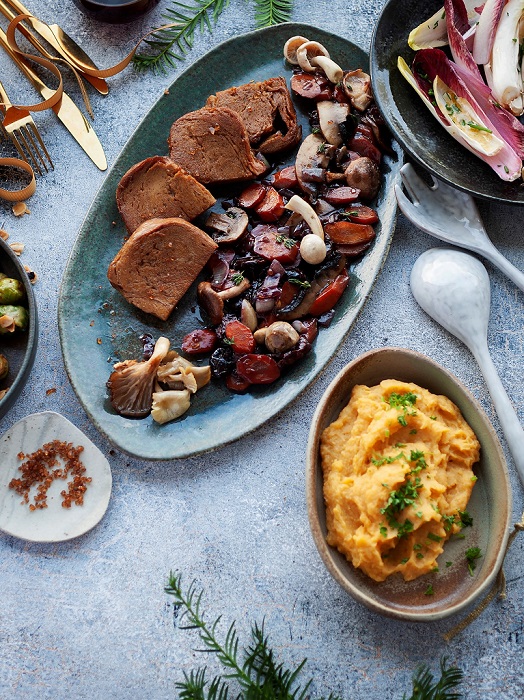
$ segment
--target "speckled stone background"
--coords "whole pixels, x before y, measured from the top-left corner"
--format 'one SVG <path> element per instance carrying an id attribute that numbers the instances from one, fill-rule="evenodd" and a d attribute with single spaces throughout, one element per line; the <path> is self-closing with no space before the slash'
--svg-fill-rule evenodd
<path id="1" fill-rule="evenodd" d="M 198 645 L 193 633 L 175 629 L 173 608 L 163 589 L 169 570 L 176 569 L 205 589 L 205 605 L 210 618 L 223 613 L 223 629 L 236 618 L 241 636 L 247 636 L 251 620 L 263 620 L 279 658 L 292 665 L 307 657 L 303 678 L 313 676 L 312 697 L 334 692 L 348 699 L 400 699 L 417 664 L 427 662 L 435 669 L 443 653 L 466 671 L 465 698 L 511 700 L 524 697 L 523 660 L 523 537 L 518 537 L 506 560 L 507 600 L 494 602 L 482 616 L 448 645 L 441 637 L 456 620 L 420 625 L 385 619 L 358 605 L 330 578 L 319 558 L 309 531 L 304 498 L 304 452 L 311 416 L 322 392 L 337 371 L 363 351 L 386 344 L 405 346 L 425 353 L 455 373 L 478 398 L 502 435 L 480 372 L 465 347 L 430 320 L 415 304 L 408 287 L 409 272 L 418 255 L 436 242 L 417 231 L 400 216 L 391 251 L 372 294 L 346 342 L 321 377 L 301 398 L 254 434 L 206 456 L 169 463 L 142 463 L 114 451 L 91 425 L 69 385 L 62 363 L 56 320 L 57 294 L 68 254 L 91 201 L 104 179 L 50 113 L 37 118 L 55 160 L 56 171 L 39 180 L 37 193 L 30 201 L 31 215 L 16 220 L 7 205 L 0 203 L 0 224 L 27 247 L 22 260 L 38 271 L 37 296 L 41 323 L 39 352 L 31 380 L 13 410 L 0 422 L 1 433 L 28 413 L 48 409 L 61 412 L 94 440 L 111 461 L 115 486 L 107 514 L 99 526 L 79 539 L 60 545 L 33 545 L 0 535 L 0 698 L 109 699 L 176 698 L 175 682 L 199 663 L 214 661 L 193 651 Z M 112 80 L 108 98 L 91 93 L 96 116 L 95 127 L 105 148 L 110 166 L 143 116 L 183 66 L 165 75 L 138 75 L 130 68 Z M 488 338 L 496 366 L 524 422 L 523 295 L 490 265 L 493 302 Z M 160 23 L 165 0 L 147 18 L 129 25 L 111 26 L 90 21 L 68 0 L 27 0 L 32 10 L 46 21 L 57 21 L 84 46 L 100 66 L 114 65 L 145 30 Z M 367 49 L 382 0 L 335 0 L 313 3 L 296 0 L 292 20 L 306 22 L 340 34 Z M 524 209 L 480 205 L 493 241 L 518 266 L 524 270 Z M 232 0 L 211 36 L 197 36 L 188 62 L 223 40 L 255 27 L 253 2 Z M 0 52 L 0 75 L 17 102 L 30 102 L 34 98 L 4 54 Z M 522 490 L 507 452 L 512 477 L 515 521 L 523 510 Z M 69 78 L 68 89 L 75 98 L 79 94 Z"/>

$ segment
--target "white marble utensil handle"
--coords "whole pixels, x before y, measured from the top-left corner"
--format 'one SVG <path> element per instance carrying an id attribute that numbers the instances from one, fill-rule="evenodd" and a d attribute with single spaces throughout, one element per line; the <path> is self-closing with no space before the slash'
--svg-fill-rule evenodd
<path id="1" fill-rule="evenodd" d="M 483 374 L 496 410 L 500 423 L 513 458 L 522 484 L 524 485 L 524 432 L 517 415 L 503 386 L 490 355 L 486 344 L 478 347 L 474 354 Z"/>
<path id="2" fill-rule="evenodd" d="M 484 250 L 482 251 L 484 256 L 497 267 L 523 291 L 524 291 L 524 274 L 511 263 L 493 246 L 486 246 Z"/>

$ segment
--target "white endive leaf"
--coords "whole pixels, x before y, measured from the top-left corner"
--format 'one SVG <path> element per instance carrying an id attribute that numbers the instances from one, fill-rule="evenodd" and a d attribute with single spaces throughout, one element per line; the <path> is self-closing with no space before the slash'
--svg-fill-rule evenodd
<path id="1" fill-rule="evenodd" d="M 456 130 L 471 148 L 487 156 L 493 156 L 503 148 L 504 142 L 493 134 L 492 130 L 481 121 L 478 114 L 468 101 L 458 96 L 437 76 L 433 83 L 434 97 L 440 110 L 450 125 L 452 135 Z"/>
<path id="2" fill-rule="evenodd" d="M 524 10 L 524 0 L 509 0 L 503 9 L 494 39 L 491 60 L 491 77 L 493 96 L 503 107 L 509 108 L 512 113 L 517 116 L 524 112 L 524 107 L 522 97 L 522 79 L 519 68 L 519 27 Z"/>

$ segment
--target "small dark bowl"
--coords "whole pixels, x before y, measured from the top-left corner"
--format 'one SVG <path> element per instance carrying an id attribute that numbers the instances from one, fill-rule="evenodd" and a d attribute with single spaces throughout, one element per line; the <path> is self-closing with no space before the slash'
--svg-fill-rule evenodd
<path id="1" fill-rule="evenodd" d="M 159 0 L 74 0 L 75 4 L 83 11 L 92 18 L 109 23 L 127 23 L 137 19 L 151 10 L 158 4 Z"/>
<path id="2" fill-rule="evenodd" d="M 436 177 L 459 189 L 484 199 L 514 204 L 524 204 L 524 190 L 521 179 L 511 182 L 504 181 L 483 161 L 471 153 L 451 137 L 428 110 L 420 97 L 401 74 L 397 67 L 398 56 L 402 56 L 410 66 L 415 53 L 408 45 L 409 32 L 430 17 L 443 5 L 442 0 L 430 0 L 424 3 L 417 0 L 390 0 L 385 6 L 375 28 L 371 43 L 370 58 L 372 85 L 377 104 L 396 140 L 411 157 Z"/>
<path id="3" fill-rule="evenodd" d="M 424 355 L 403 348 L 383 348 L 365 353 L 341 370 L 325 391 L 312 420 L 307 450 L 306 469 L 306 492 L 309 520 L 314 540 L 327 569 L 339 584 L 358 601 L 375 611 L 388 616 L 411 621 L 430 621 L 440 619 L 463 610 L 490 587 L 502 564 L 509 534 L 511 511 L 511 490 L 508 472 L 502 449 L 491 423 L 479 404 L 464 386 L 452 374 Z M 323 492 L 323 478 L 319 452 L 320 437 L 324 429 L 336 419 L 349 400 L 352 388 L 358 384 L 373 386 L 385 379 L 394 379 L 415 383 L 436 394 L 445 395 L 456 404 L 475 433 L 481 445 L 481 457 L 474 470 L 478 478 L 467 508 L 473 519 L 473 527 L 465 529 L 466 539 L 450 539 L 445 545 L 439 573 L 430 573 L 406 583 L 398 573 L 378 584 L 351 564 L 341 553 L 326 543 L 327 530 Z M 482 555 L 471 577 L 466 566 L 465 549 L 477 546 L 481 549 Z M 434 595 L 424 595 L 429 584 L 433 585 Z M 445 561 L 453 561 L 453 567 L 446 568 Z"/>
<path id="4" fill-rule="evenodd" d="M 38 323 L 37 310 L 33 287 L 19 259 L 5 241 L 0 238 L 0 272 L 17 279 L 23 283 L 26 293 L 26 302 L 29 313 L 29 326 L 27 331 L 0 336 L 0 350 L 7 358 L 9 362 L 9 372 L 7 377 L 0 381 L 0 390 L 10 387 L 4 398 L 0 400 L 0 419 L 4 416 L 15 402 L 20 394 L 30 374 L 36 354 L 38 338 Z"/>

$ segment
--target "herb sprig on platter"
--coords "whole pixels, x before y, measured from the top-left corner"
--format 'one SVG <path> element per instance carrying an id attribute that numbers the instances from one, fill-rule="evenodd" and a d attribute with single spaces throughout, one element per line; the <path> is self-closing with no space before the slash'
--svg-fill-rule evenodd
<path id="1" fill-rule="evenodd" d="M 207 32 L 211 33 L 220 15 L 229 6 L 229 0 L 188 0 L 188 2 L 173 1 L 162 16 L 165 21 L 164 25 L 153 32 L 144 42 L 148 47 L 147 52 L 136 53 L 133 59 L 134 67 L 140 71 L 150 70 L 164 72 L 170 68 L 174 68 L 176 63 L 185 60 L 186 55 L 193 46 L 196 31 L 202 34 Z M 272 26 L 289 20 L 291 15 L 293 0 L 252 0 L 254 5 L 256 26 L 261 27 Z"/>
<path id="2" fill-rule="evenodd" d="M 181 611 L 179 629 L 196 629 L 203 645 L 202 652 L 214 653 L 224 669 L 223 673 L 208 678 L 206 666 L 184 673 L 184 678 L 175 685 L 181 700 L 227 700 L 232 697 L 241 700 L 305 700 L 310 698 L 309 690 L 313 679 L 300 683 L 298 677 L 307 662 L 305 658 L 292 670 L 276 659 L 263 626 L 252 624 L 250 643 L 242 648 L 234 622 L 230 625 L 223 642 L 218 640 L 218 628 L 221 621 L 220 615 L 211 624 L 206 621 L 202 605 L 203 591 L 197 591 L 195 581 L 184 591 L 180 573 L 171 573 L 164 591 L 174 599 L 174 605 Z M 437 681 L 427 666 L 421 665 L 412 676 L 412 694 L 408 697 L 405 693 L 402 700 L 456 700 L 463 696 L 453 691 L 462 683 L 463 673 L 458 667 L 448 665 L 445 656 L 440 662 L 440 677 Z M 342 700 L 331 692 L 327 700 Z"/>

